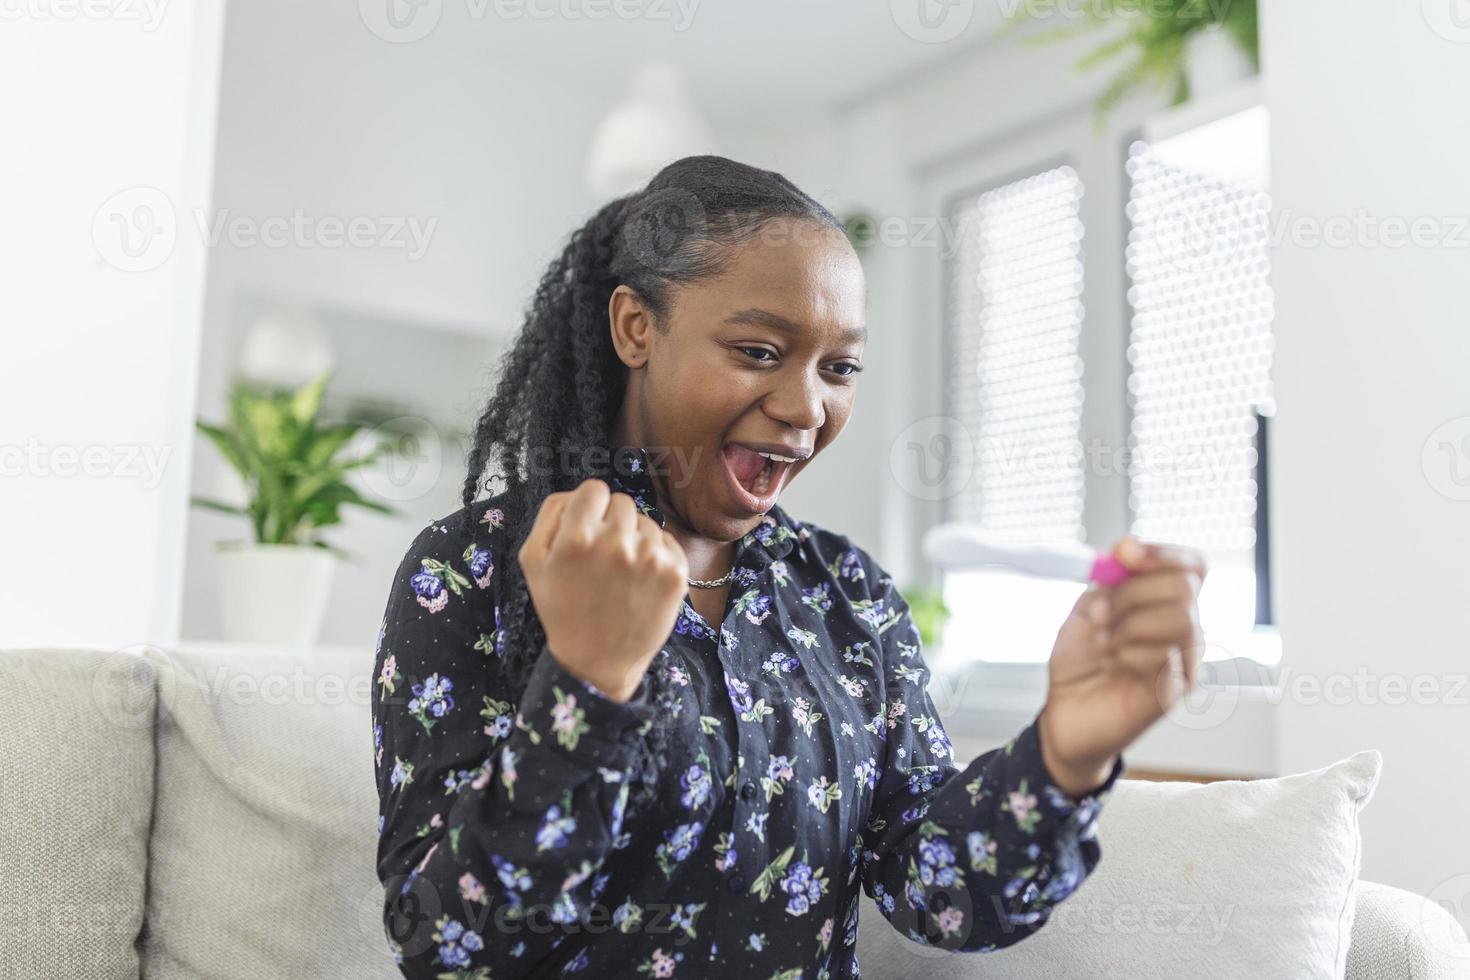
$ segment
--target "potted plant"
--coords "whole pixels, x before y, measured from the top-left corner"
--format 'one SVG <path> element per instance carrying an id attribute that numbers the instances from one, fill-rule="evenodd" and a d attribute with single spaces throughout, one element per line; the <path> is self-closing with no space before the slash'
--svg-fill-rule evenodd
<path id="1" fill-rule="evenodd" d="M 920 635 L 921 644 L 926 650 L 928 656 L 936 656 L 943 636 L 943 628 L 951 612 L 944 602 L 942 590 L 936 586 L 913 586 L 901 592 L 909 606 L 911 618 Z"/>
<path id="2" fill-rule="evenodd" d="M 1218 88 L 1259 71 L 1257 0 L 1155 0 L 1141 4 L 1134 0 L 1096 0 L 1079 8 L 1078 22 L 1041 32 L 1029 39 L 1034 43 L 1047 43 L 1121 21 L 1125 26 L 1121 33 L 1093 49 L 1078 62 L 1077 69 L 1086 71 L 1124 55 L 1132 56 L 1125 66 L 1116 73 L 1100 95 L 1097 107 L 1099 126 L 1113 106 L 1132 89 L 1147 85 L 1170 90 L 1173 105 L 1183 103 L 1195 94 Z M 1012 22 L 1013 27 L 1025 21 L 1023 16 Z"/>
<path id="3" fill-rule="evenodd" d="M 236 381 L 228 393 L 228 421 L 220 426 L 197 420 L 196 425 L 234 469 L 245 486 L 247 501 L 243 507 L 197 496 L 190 498 L 193 505 L 249 519 L 251 539 L 219 542 L 221 615 L 227 640 L 309 646 L 317 639 L 325 609 L 336 557 L 348 554 L 321 538 L 320 529 L 341 523 L 340 508 L 348 504 L 391 515 L 392 507 L 364 498 L 346 480 L 347 474 L 376 460 L 384 447 L 376 446 L 365 452 L 353 452 L 348 445 L 363 427 L 353 422 L 322 424 L 319 414 L 330 371 L 295 391 L 271 391 Z"/>

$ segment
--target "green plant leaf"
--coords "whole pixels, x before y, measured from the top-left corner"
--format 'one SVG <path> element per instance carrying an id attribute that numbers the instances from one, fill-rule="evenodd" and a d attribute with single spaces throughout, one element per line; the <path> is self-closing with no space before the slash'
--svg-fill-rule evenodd
<path id="1" fill-rule="evenodd" d="M 291 444 L 287 427 L 287 420 L 281 406 L 271 398 L 251 399 L 245 403 L 246 420 L 252 444 L 262 456 L 273 461 L 279 461 L 287 456 Z"/>
<path id="2" fill-rule="evenodd" d="M 291 397 L 290 413 L 298 425 L 308 428 L 313 425 L 319 412 L 325 389 L 331 375 L 329 370 L 300 389 Z"/>
<path id="3" fill-rule="evenodd" d="M 204 509 L 213 510 L 234 515 L 249 516 L 249 511 L 243 508 L 211 499 L 191 495 L 191 504 Z"/>
<path id="4" fill-rule="evenodd" d="M 322 489 L 313 499 L 313 503 L 325 500 L 338 505 L 348 503 L 381 513 L 390 514 L 395 513 L 394 508 L 377 501 L 370 500 L 361 496 L 358 491 L 348 484 L 339 482 Z"/>
<path id="5" fill-rule="evenodd" d="M 1097 101 L 1097 130 L 1105 129 L 1107 115 L 1134 88 L 1151 87 L 1168 94 L 1175 104 L 1191 97 L 1186 68 L 1186 45 L 1190 36 L 1212 25 L 1220 25 L 1259 70 L 1258 0 L 1156 0 L 1148 5 L 1138 5 L 1135 0 L 1094 0 L 1082 8 L 1078 20 L 1030 35 L 1025 42 L 1035 44 L 1056 43 L 1107 23 L 1126 20 L 1122 34 L 1089 51 L 1077 63 L 1078 71 L 1090 71 L 1132 49 L 1133 59 L 1107 81 Z M 1036 13 L 1023 4 L 1006 29 L 1013 30 L 1021 23 L 1036 19 Z"/>
<path id="6" fill-rule="evenodd" d="M 272 392 L 237 381 L 227 393 L 228 424 L 217 426 L 199 420 L 196 424 L 237 471 L 247 491 L 247 506 L 229 511 L 249 517 L 258 542 L 303 545 L 313 543 L 315 529 L 341 523 L 340 506 L 351 505 L 387 514 L 397 513 L 393 507 L 365 498 L 343 480 L 345 476 L 378 458 L 381 447 L 344 456 L 341 451 L 362 427 L 357 422 L 317 426 L 327 373 L 295 392 Z"/>
<path id="7" fill-rule="evenodd" d="M 1128 48 L 1136 44 L 1136 39 L 1131 35 L 1125 34 L 1095 48 L 1076 62 L 1075 67 L 1078 71 L 1089 71 L 1106 61 L 1113 59 Z"/>
<path id="8" fill-rule="evenodd" d="M 309 470 L 316 469 L 329 464 L 340 450 L 362 429 L 357 423 L 343 423 L 312 431 L 312 437 L 302 455 L 302 465 Z"/>
<path id="9" fill-rule="evenodd" d="M 209 439 L 242 478 L 249 478 L 249 467 L 241 447 L 234 433 L 220 427 L 210 425 L 201 421 L 196 421 L 196 428 Z"/>
<path id="10" fill-rule="evenodd" d="M 1073 23 L 1038 31 L 1022 39 L 1022 43 L 1031 47 L 1039 47 L 1060 43 L 1074 37 L 1099 30 L 1107 21 L 1099 19 L 1089 18 Z"/>

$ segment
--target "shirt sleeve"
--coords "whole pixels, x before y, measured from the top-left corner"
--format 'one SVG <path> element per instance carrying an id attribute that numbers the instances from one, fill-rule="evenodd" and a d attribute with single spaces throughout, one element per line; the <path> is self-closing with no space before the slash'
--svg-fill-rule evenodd
<path id="1" fill-rule="evenodd" d="M 881 632 L 886 694 L 877 723 L 886 734 L 886 759 L 863 836 L 862 870 L 864 889 L 887 919 L 912 941 L 956 951 L 986 951 L 1011 945 L 1042 928 L 1053 909 L 1076 889 L 1101 859 L 1095 819 L 1124 766 L 1120 755 L 1105 782 L 1076 802 L 1054 784 L 1043 762 L 1037 716 L 1016 736 L 959 769 L 928 689 L 931 677 L 908 606 L 882 568 L 872 562 L 875 597 L 866 601 L 863 612 Z"/>
<path id="2" fill-rule="evenodd" d="M 539 971 L 596 899 L 599 869 L 620 835 L 638 740 L 652 715 L 646 678 L 630 702 L 620 703 L 567 671 L 543 645 L 520 703 L 512 706 L 498 657 L 502 649 L 492 578 L 502 556 L 436 524 L 420 533 L 395 574 L 378 643 L 373 705 L 377 781 L 380 805 L 377 871 L 384 888 L 383 921 L 390 949 L 403 975 L 414 979 L 446 976 L 516 978 Z"/>

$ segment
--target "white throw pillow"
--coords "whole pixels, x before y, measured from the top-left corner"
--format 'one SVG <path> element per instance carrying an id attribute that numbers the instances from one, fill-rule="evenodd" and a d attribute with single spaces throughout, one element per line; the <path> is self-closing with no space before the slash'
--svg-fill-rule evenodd
<path id="1" fill-rule="evenodd" d="M 1357 816 L 1376 788 L 1382 762 L 1380 753 L 1369 750 L 1316 770 L 1278 778 L 1207 783 L 1119 780 L 1098 819 L 1103 858 L 1095 870 L 1038 933 L 1009 948 L 978 954 L 953 954 L 920 946 L 897 934 L 866 899 L 861 918 L 859 962 L 864 975 L 997 980 L 1054 980 L 1058 977 L 1116 978 L 1122 980 L 1277 978 L 1340 980 L 1345 974 L 1362 848 Z"/>

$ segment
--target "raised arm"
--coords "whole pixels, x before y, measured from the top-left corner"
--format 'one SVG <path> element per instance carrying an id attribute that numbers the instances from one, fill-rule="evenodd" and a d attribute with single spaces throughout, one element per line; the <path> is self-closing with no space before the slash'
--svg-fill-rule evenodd
<path id="1" fill-rule="evenodd" d="M 883 715 L 887 748 L 867 827 L 863 831 L 863 887 L 888 920 L 914 942 L 960 951 L 983 951 L 1011 945 L 1041 928 L 1056 905 L 1071 894 L 1101 859 L 1094 822 L 1123 765 L 1120 754 L 1104 782 L 1076 800 L 1057 787 L 1043 762 L 1038 716 L 1010 741 L 959 768 L 928 689 L 931 676 L 908 605 L 881 567 L 869 559 L 874 592 L 864 612 L 880 630 L 886 690 Z"/>
<path id="2" fill-rule="evenodd" d="M 572 923 L 597 899 L 597 873 L 620 833 L 640 727 L 651 715 L 644 681 L 625 704 L 571 675 L 543 645 L 522 700 L 514 706 L 500 669 L 499 617 L 491 587 L 496 564 L 515 559 L 480 546 L 466 547 L 462 536 L 435 524 L 419 534 L 395 574 L 378 647 L 373 716 L 380 812 L 377 870 L 385 889 L 384 925 L 390 947 L 405 977 L 516 978 L 544 968 L 566 936 L 555 924 Z"/>

